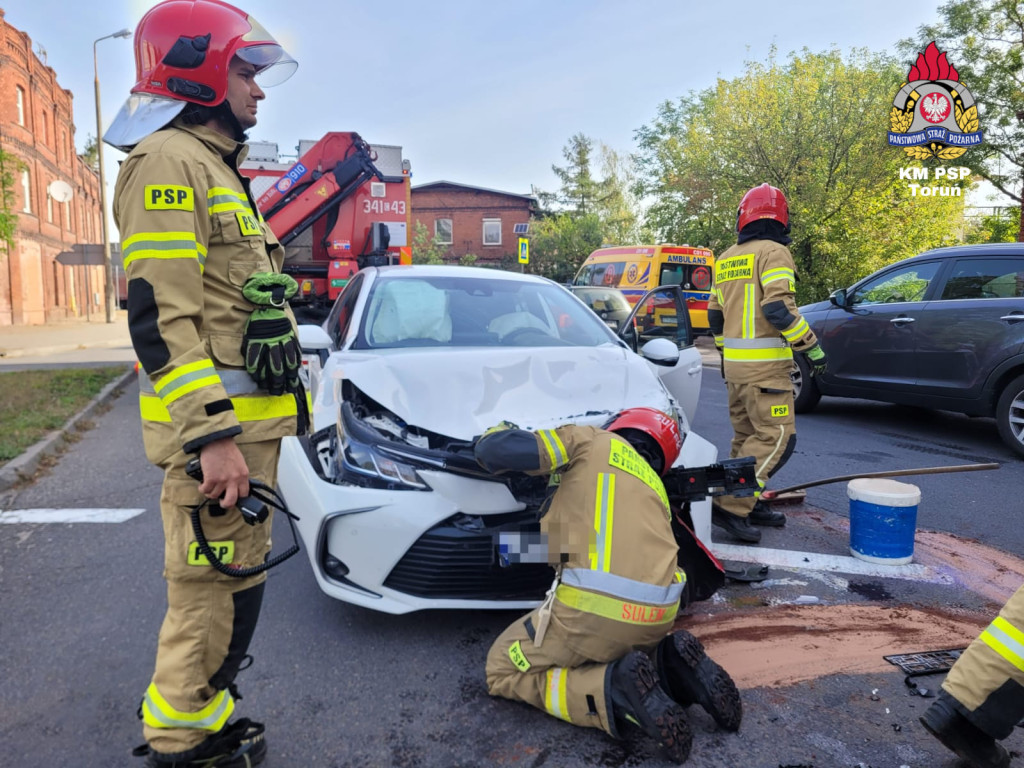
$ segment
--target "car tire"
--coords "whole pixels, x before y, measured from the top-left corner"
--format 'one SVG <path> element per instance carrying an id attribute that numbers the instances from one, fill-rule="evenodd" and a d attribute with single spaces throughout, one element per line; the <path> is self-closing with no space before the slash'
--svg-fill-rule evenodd
<path id="1" fill-rule="evenodd" d="M 1009 382 L 1000 395 L 996 410 L 996 420 L 999 433 L 1005 444 L 1019 455 L 1024 456 L 1024 374 Z"/>
<path id="2" fill-rule="evenodd" d="M 802 354 L 795 354 L 794 359 L 794 366 L 791 376 L 793 384 L 794 409 L 796 413 L 807 413 L 813 410 L 820 400 L 821 394 L 816 382 L 811 374 L 809 366 Z"/>

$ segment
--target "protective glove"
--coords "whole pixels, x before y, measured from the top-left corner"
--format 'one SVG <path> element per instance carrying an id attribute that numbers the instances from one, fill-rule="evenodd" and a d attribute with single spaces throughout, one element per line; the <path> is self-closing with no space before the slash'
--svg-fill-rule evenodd
<path id="1" fill-rule="evenodd" d="M 246 370 L 257 384 L 272 395 L 279 395 L 292 391 L 298 391 L 300 386 L 301 352 L 294 328 L 284 308 L 287 300 L 297 292 L 297 283 L 288 275 L 272 273 L 257 273 L 249 278 L 243 288 L 243 296 L 257 307 L 246 323 L 241 351 L 245 360 Z"/>
<path id="2" fill-rule="evenodd" d="M 827 358 L 825 353 L 817 342 L 804 352 L 811 368 L 811 376 L 817 376 L 823 375 L 827 369 Z"/>
<path id="3" fill-rule="evenodd" d="M 503 421 L 489 428 L 481 435 L 481 439 L 490 434 L 508 429 L 518 429 L 517 425 L 508 421 Z"/>

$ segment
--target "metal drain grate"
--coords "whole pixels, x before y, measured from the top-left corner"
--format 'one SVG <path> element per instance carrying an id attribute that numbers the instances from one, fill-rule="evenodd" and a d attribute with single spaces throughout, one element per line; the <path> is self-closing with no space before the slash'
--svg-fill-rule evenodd
<path id="1" fill-rule="evenodd" d="M 953 665 L 967 648 L 952 649 L 883 656 L 886 661 L 898 667 L 905 673 L 909 675 L 922 675 L 949 671 Z"/>

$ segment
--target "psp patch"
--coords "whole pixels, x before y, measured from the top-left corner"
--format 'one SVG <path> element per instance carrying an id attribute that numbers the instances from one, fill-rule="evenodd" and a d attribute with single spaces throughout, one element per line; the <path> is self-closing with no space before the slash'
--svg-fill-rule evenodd
<path id="1" fill-rule="evenodd" d="M 772 405 L 771 408 L 771 417 L 785 417 L 789 415 L 789 405 Z"/>
<path id="2" fill-rule="evenodd" d="M 237 212 L 236 216 L 242 236 L 258 236 L 262 235 L 258 220 L 254 215 L 242 212 Z"/>
<path id="3" fill-rule="evenodd" d="M 215 556 L 224 564 L 232 564 L 236 544 L 232 541 L 208 541 L 208 546 Z M 193 566 L 210 566 L 211 564 L 208 558 L 199 550 L 197 541 L 189 544 L 188 559 L 188 565 Z"/>
<path id="4" fill-rule="evenodd" d="M 191 187 L 176 185 L 146 185 L 144 190 L 145 200 L 145 210 L 169 210 L 194 211 L 194 193 Z"/>
<path id="5" fill-rule="evenodd" d="M 509 657 L 512 662 L 520 672 L 525 672 L 530 669 L 531 664 L 525 656 L 521 648 L 520 641 L 516 641 L 509 649 Z"/>

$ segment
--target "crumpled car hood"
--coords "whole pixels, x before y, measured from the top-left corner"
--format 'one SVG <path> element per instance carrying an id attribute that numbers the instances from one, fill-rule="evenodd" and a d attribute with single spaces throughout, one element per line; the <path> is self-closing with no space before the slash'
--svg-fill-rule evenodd
<path id="1" fill-rule="evenodd" d="M 610 345 L 603 347 L 564 347 L 517 349 L 376 350 L 371 353 L 354 351 L 334 353 L 323 369 L 324 384 L 314 409 L 333 408 L 332 420 L 337 418 L 337 403 L 331 402 L 343 379 L 411 425 L 459 440 L 470 440 L 504 419 L 527 429 L 549 428 L 569 422 L 599 425 L 624 407 L 648 406 L 671 413 L 670 397 L 647 362 L 623 348 Z"/>

